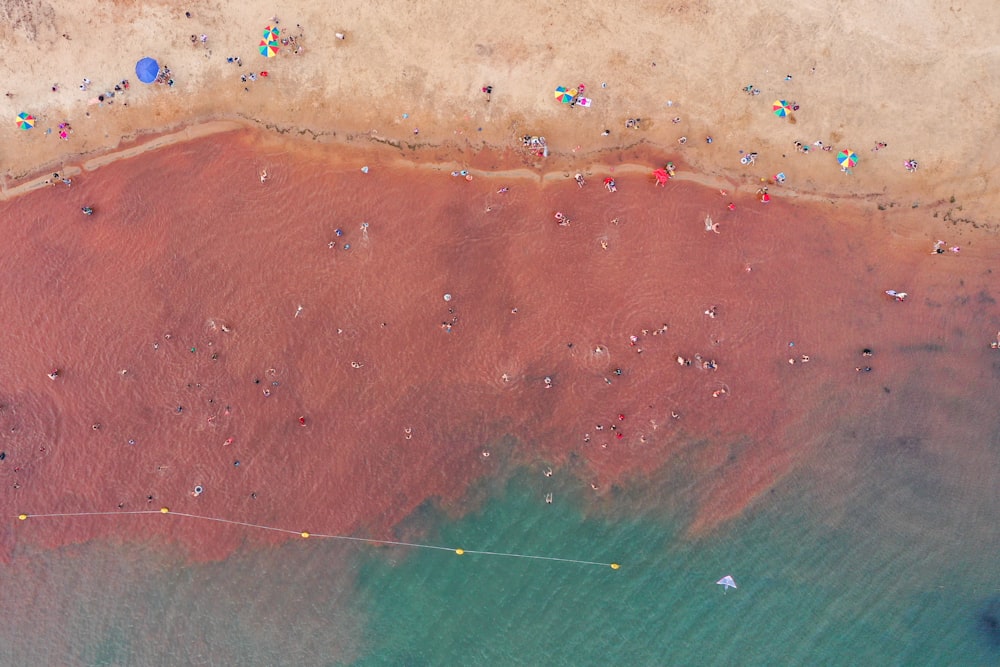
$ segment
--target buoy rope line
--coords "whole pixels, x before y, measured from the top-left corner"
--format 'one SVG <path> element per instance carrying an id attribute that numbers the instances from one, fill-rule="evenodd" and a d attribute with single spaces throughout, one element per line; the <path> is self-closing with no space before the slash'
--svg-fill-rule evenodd
<path id="1" fill-rule="evenodd" d="M 17 515 L 17 520 L 24 521 L 30 518 L 56 518 L 162 514 L 233 525 L 299 536 L 303 538 L 320 538 L 341 540 L 374 544 L 446 551 L 461 555 L 477 555 L 519 558 L 608 567 L 615 570 L 621 569 L 619 564 L 548 556 L 456 548 L 435 545 L 349 536 L 307 532 L 210 516 L 171 511 L 166 506 L 158 510 L 119 511 L 29 514 L 24 513 Z"/>

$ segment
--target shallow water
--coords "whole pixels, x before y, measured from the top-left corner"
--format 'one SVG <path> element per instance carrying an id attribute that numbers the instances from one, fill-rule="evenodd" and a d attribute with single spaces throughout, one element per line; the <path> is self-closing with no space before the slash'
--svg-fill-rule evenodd
<path id="1" fill-rule="evenodd" d="M 84 655 L 83 663 L 148 664 L 169 653 L 167 635 L 151 628 L 140 652 L 130 642 L 135 625 L 113 599 L 157 599 L 154 608 L 222 654 L 194 645 L 183 660 L 198 663 L 323 664 L 326 660 L 429 665 L 469 653 L 471 662 L 561 662 L 551 646 L 580 648 L 564 665 L 611 657 L 648 665 L 683 645 L 676 662 L 764 662 L 788 655 L 857 655 L 892 662 L 929 651 L 978 659 L 975 613 L 999 593 L 983 555 L 995 551 L 998 424 L 994 408 L 1000 360 L 987 344 L 1000 325 L 992 288 L 989 241 L 967 242 L 962 255 L 929 256 L 932 239 L 895 234 L 893 212 L 849 218 L 834 204 L 793 204 L 778 191 L 770 205 L 677 181 L 656 189 L 645 174 L 617 174 L 618 193 L 606 193 L 596 172 L 582 190 L 571 179 L 542 186 L 525 177 L 452 179 L 449 170 L 388 164 L 375 157 L 230 134 L 159 150 L 0 206 L 7 243 L 0 252 L 6 339 L 0 354 L 1 503 L 7 514 L 170 509 L 300 531 L 478 544 L 477 548 L 622 559 L 621 573 L 513 561 L 453 560 L 437 552 L 417 553 L 388 568 L 381 553 L 286 543 L 287 535 L 172 516 L 13 519 L 0 540 L 12 575 L 1 594 L 18 610 L 29 601 L 61 622 L 25 613 L 57 656 Z M 300 631 L 247 637 L 263 615 L 287 619 L 305 598 L 324 643 L 310 645 Z M 318 558 L 362 564 L 331 573 L 332 596 L 309 600 Z M 718 602 L 712 582 L 728 572 L 744 584 Z M 256 572 L 252 594 L 226 578 L 234 568 Z M 20 657 L 40 649 L 14 629 L 9 639 Z M 102 590 L 111 557 L 124 566 L 116 588 Z M 676 356 L 716 360 L 718 370 L 678 366 Z M 245 619 L 201 626 L 243 604 L 251 609 Z M 106 601 L 92 619 L 72 611 L 94 597 Z M 560 607 L 577 620 L 573 627 L 537 611 Z M 453 615 L 447 591 L 480 611 Z M 500 613 L 513 619 L 488 639 L 477 625 L 496 625 Z M 953 626 L 924 629 L 941 613 L 954 613 Z M 888 287 L 912 293 L 905 304 L 884 297 Z M 712 626 L 740 640 L 719 648 Z M 612 617 L 626 619 L 604 635 L 593 631 Z M 704 230 L 707 213 L 721 226 L 719 235 Z M 555 224 L 556 210 L 573 219 L 567 228 Z M 454 640 L 424 644 L 442 631 Z M 770 649 L 757 638 L 784 637 Z"/>

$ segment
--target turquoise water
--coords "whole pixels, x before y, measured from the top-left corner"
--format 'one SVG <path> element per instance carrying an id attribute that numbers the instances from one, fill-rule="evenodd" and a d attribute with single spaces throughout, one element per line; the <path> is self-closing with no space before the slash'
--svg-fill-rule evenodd
<path id="1" fill-rule="evenodd" d="M 676 665 L 791 664 L 993 664 L 1000 652 L 984 635 L 977 615 L 997 588 L 993 548 L 980 550 L 972 543 L 962 558 L 935 559 L 917 544 L 872 532 L 871 517 L 859 511 L 855 520 L 832 529 L 818 524 L 805 499 L 809 486 L 784 485 L 785 501 L 727 526 L 714 537 L 693 542 L 678 539 L 676 524 L 647 517 L 610 524 L 584 520 L 569 503 L 546 505 L 517 482 L 479 515 L 441 529 L 441 541 L 451 544 L 478 544 L 481 548 L 622 561 L 622 570 L 501 558 L 449 557 L 434 553 L 418 553 L 401 564 L 370 562 L 362 569 L 361 588 L 371 615 L 362 665 L 500 664 L 598 665 L 603 664 Z M 732 573 L 740 588 L 725 594 L 715 580 Z"/>
<path id="2" fill-rule="evenodd" d="M 55 552 L 21 553 L 5 569 L 2 604 L 10 612 L 1 632 L 3 664 L 164 665 L 336 665 L 534 665 L 997 664 L 1000 648 L 981 615 L 1000 590 L 995 563 L 998 529 L 992 520 L 963 525 L 960 541 L 934 512 L 894 529 L 894 510 L 871 502 L 891 482 L 899 488 L 898 470 L 866 477 L 839 518 L 831 519 L 815 501 L 826 492 L 808 472 L 794 475 L 746 516 L 701 539 L 685 539 L 678 519 L 662 515 L 661 502 L 643 507 L 641 494 L 629 499 L 635 519 L 609 521 L 582 517 L 583 500 L 551 479 L 524 470 L 506 483 L 496 480 L 482 509 L 453 523 L 428 504 L 403 529 L 427 531 L 428 542 L 454 547 L 622 563 L 618 572 L 604 566 L 424 550 L 370 547 L 320 540 L 294 541 L 277 548 L 245 549 L 223 562 L 186 566 L 184 555 L 161 545 L 92 543 Z M 730 573 L 740 588 L 726 593 L 713 582 Z M 555 488 L 555 503 L 544 504 L 541 488 Z"/>

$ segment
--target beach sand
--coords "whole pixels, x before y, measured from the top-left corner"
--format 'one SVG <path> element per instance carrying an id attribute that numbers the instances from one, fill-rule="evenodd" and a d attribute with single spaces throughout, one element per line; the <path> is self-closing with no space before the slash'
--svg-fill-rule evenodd
<path id="1" fill-rule="evenodd" d="M 0 152 L 6 190 L 75 154 L 106 150 L 129 138 L 202 119 L 239 119 L 284 133 L 322 139 L 399 142 L 403 154 L 447 145 L 450 159 L 468 162 L 485 143 L 503 149 L 524 134 L 547 136 L 555 163 L 574 168 L 614 159 L 618 150 L 639 143 L 682 150 L 685 160 L 702 172 L 723 175 L 754 188 L 758 178 L 784 171 L 795 192 L 877 198 L 913 193 L 924 202 L 958 197 L 968 220 L 995 222 L 997 133 L 1000 53 L 985 25 L 998 25 L 1000 9 L 987 0 L 952 6 L 922 1 L 901 12 L 883 3 L 793 5 L 775 1 L 744 3 L 738 8 L 721 1 L 642 3 L 628 10 L 596 3 L 562 3 L 541 9 L 516 2 L 484 11 L 470 1 L 437 6 L 349 2 L 332 12 L 301 1 L 276 6 L 254 0 L 235 9 L 218 3 L 203 8 L 164 3 L 48 2 L 6 1 L 0 35 L 7 46 L 1 116 L 12 119 Z M 832 153 L 797 154 L 794 141 L 856 150 L 862 162 L 850 177 L 841 174 Z M 176 85 L 144 85 L 135 80 L 134 63 L 146 54 L 169 66 Z M 277 12 L 285 36 L 302 36 L 268 60 L 256 51 L 262 32 Z M 593 107 L 572 109 L 554 101 L 553 88 L 585 82 Z M 87 104 L 124 78 L 133 85 L 112 103 Z M 799 103 L 792 121 L 775 117 L 769 109 L 776 98 Z M 34 131 L 14 132 L 14 117 L 23 110 L 40 119 Z M 66 120 L 74 130 L 66 142 L 44 132 Z M 740 166 L 740 150 L 760 153 L 755 170 Z M 270 76 L 243 84 L 239 76 L 263 70 Z M 912 157 L 921 167 L 908 175 L 902 163 Z M 625 130 L 627 118 L 642 118 L 639 130 Z M 756 97 L 741 92 L 750 83 L 762 92 Z M 92 82 L 87 92 L 77 88 L 85 77 Z M 479 90 L 493 85 L 491 101 Z M 242 68 L 225 60 L 240 55 Z M 888 148 L 872 153 L 876 141 Z"/>
<path id="2" fill-rule="evenodd" d="M 9 325 L 4 447 L 30 477 L 3 502 L 11 513 L 157 507 L 284 527 L 390 538 L 400 522 L 429 498 L 457 516 L 476 506 L 465 496 L 478 478 L 518 465 L 563 466 L 595 490 L 594 511 L 608 511 L 618 492 L 678 466 L 699 482 L 680 497 L 695 535 L 743 512 L 803 457 L 822 457 L 810 432 L 837 421 L 829 401 L 878 417 L 876 398 L 920 367 L 937 325 L 947 329 L 977 390 L 990 387 L 986 343 L 998 326 L 988 271 L 996 247 L 997 51 L 987 30 L 999 12 L 986 1 L 959 10 L 922 4 L 900 13 L 887 6 L 793 8 L 777 2 L 648 4 L 628 14 L 596 4 L 531 11 L 516 2 L 483 14 L 471 2 L 437 8 L 350 3 L 338 17 L 305 3 L 282 6 L 279 26 L 303 48 L 265 61 L 255 47 L 275 8 L 255 1 L 240 10 L 158 5 L 6 3 L 10 71 L 1 108 L 11 122 L 2 146 L 4 219 L 16 227 L 1 265 L 20 314 Z M 245 528 L 176 524 L 175 534 L 200 559 L 222 558 L 247 539 Z M 32 539 L 52 545 L 121 531 L 112 523 L 37 524 Z M 132 68 L 146 54 L 169 66 L 176 85 L 140 85 Z M 854 372 L 859 349 L 875 341 L 905 355 L 878 359 L 879 380 Z M 553 100 L 553 88 L 585 82 L 594 106 L 572 109 Z M 649 173 L 669 158 L 682 167 L 676 179 L 660 190 Z M 546 136 L 551 156 L 544 160 L 519 148 L 522 135 Z M 753 193 L 778 171 L 789 177 L 764 207 Z M 719 361 L 719 371 L 677 366 L 675 358 L 699 354 Z M 345 229 L 355 249 L 330 261 L 333 229 Z M 850 147 L 861 157 L 852 174 L 840 173 L 835 152 Z M 962 246 L 961 256 L 928 257 L 936 237 Z M 124 78 L 132 83 L 113 103 L 87 103 Z M 798 102 L 794 123 L 771 113 L 776 98 Z M 902 305 L 884 297 L 888 287 L 922 295 Z M 800 154 L 792 144 L 819 140 L 835 149 Z M 19 110 L 40 119 L 32 131 L 13 127 Z M 99 214 L 81 223 L 79 202 L 91 202 Z M 884 413 L 905 424 L 908 412 L 892 403 Z M 55 173 L 75 179 L 71 188 L 47 183 Z M 600 186 L 608 173 L 619 181 L 614 196 Z M 754 166 L 740 165 L 741 150 L 760 154 Z M 719 237 L 704 230 L 708 214 L 722 226 Z M 575 220 L 567 229 L 554 224 L 555 210 Z M 67 142 L 56 137 L 60 121 L 73 126 Z M 44 376 L 53 364 L 66 369 L 55 383 Z M 239 76 L 266 69 L 268 76 L 244 83 Z M 577 171 L 590 180 L 582 191 L 571 180 Z M 472 182 L 447 174 L 469 168 Z"/>

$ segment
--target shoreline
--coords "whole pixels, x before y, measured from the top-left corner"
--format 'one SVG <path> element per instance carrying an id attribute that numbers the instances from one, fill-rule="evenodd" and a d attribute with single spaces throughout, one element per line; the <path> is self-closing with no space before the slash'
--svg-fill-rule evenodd
<path id="1" fill-rule="evenodd" d="M 525 179 L 541 184 L 559 182 L 580 173 L 589 178 L 608 174 L 623 175 L 650 174 L 660 161 L 675 161 L 680 166 L 672 180 L 694 183 L 709 189 L 723 191 L 735 199 L 752 195 L 762 184 L 774 189 L 774 195 L 800 203 L 854 206 L 858 210 L 874 207 L 879 211 L 901 206 L 909 199 L 907 192 L 868 192 L 849 194 L 783 186 L 763 177 L 728 172 L 721 168 L 704 171 L 685 162 L 685 158 L 644 140 L 623 148 L 605 148 L 577 154 L 553 151 L 545 162 L 533 161 L 513 147 L 483 143 L 469 159 L 463 159 L 462 147 L 452 144 L 404 144 L 399 140 L 371 133 L 347 134 L 341 137 L 335 132 L 326 133 L 306 127 L 280 127 L 258 119 L 211 117 L 183 121 L 158 131 L 140 131 L 121 137 L 113 144 L 82 153 L 70 154 L 16 177 L 5 174 L 0 182 L 0 201 L 10 201 L 25 194 L 54 185 L 49 174 L 74 177 L 120 161 L 134 158 L 153 151 L 229 132 L 258 132 L 266 141 L 288 141 L 300 148 L 336 145 L 344 151 L 343 159 L 370 158 L 392 168 L 412 168 L 436 171 L 448 171 L 465 167 L 473 177 Z M 956 206 L 956 196 L 947 199 L 942 196 L 919 206 L 938 212 L 918 228 L 930 232 L 941 209 L 949 209 L 944 219 L 948 222 Z M 1000 220 L 981 223 L 968 217 L 958 220 L 995 234 L 1000 231 Z M 493 168 L 474 166 L 476 162 L 493 164 Z M 442 159 L 442 153 L 456 155 L 452 160 Z M 616 153 L 622 163 L 607 159 Z"/>

